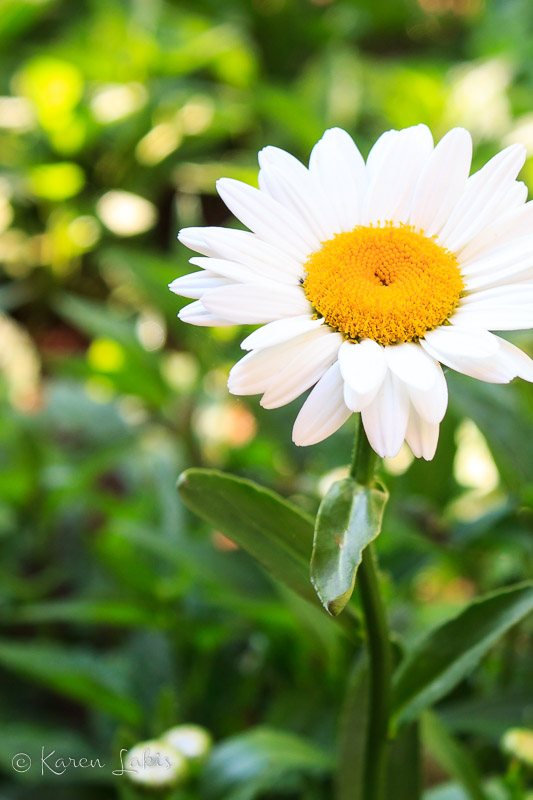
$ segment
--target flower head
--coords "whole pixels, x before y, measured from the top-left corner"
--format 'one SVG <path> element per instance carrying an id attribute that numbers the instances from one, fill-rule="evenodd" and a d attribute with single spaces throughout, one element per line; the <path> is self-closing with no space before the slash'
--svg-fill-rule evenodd
<path id="1" fill-rule="evenodd" d="M 261 405 L 268 409 L 283 406 L 313 387 L 294 423 L 293 439 L 297 445 L 313 445 L 335 432 L 353 412 L 360 412 L 369 441 L 380 456 L 395 456 L 405 439 L 416 456 L 432 459 L 449 397 L 442 365 L 487 382 L 507 383 L 517 376 L 533 382 L 533 362 L 523 351 L 490 331 L 533 328 L 533 203 L 526 203 L 527 188 L 515 180 L 526 158 L 522 145 L 510 145 L 469 178 L 472 150 L 471 134 L 461 128 L 450 130 L 436 146 L 426 125 L 385 132 L 371 149 L 366 164 L 350 135 L 338 128 L 328 130 L 313 149 L 308 168 L 283 150 L 268 146 L 259 153 L 259 190 L 232 179 L 220 179 L 216 187 L 227 206 L 252 232 L 211 227 L 183 229 L 178 238 L 203 256 L 190 259 L 201 270 L 177 279 L 169 286 L 173 292 L 197 300 L 180 311 L 181 320 L 198 325 L 262 324 L 240 345 L 249 352 L 231 370 L 228 387 L 236 395 L 262 394 Z"/>
<path id="2" fill-rule="evenodd" d="M 513 728 L 507 731 L 503 737 L 502 741 L 503 749 L 508 753 L 533 768 L 533 731 L 528 729 Z"/>
<path id="3" fill-rule="evenodd" d="M 178 785 L 188 776 L 189 770 L 188 764 L 184 755 L 167 741 L 161 740 L 151 740 L 136 744 L 125 756 L 123 762 L 123 767 L 128 778 L 134 782 L 149 787 L 165 787 Z"/>
<path id="4" fill-rule="evenodd" d="M 212 738 L 209 732 L 204 728 L 197 725 L 189 724 L 177 726 L 165 732 L 161 737 L 162 741 L 179 751 L 184 757 L 191 761 L 200 761 L 206 757 L 212 746 Z"/>

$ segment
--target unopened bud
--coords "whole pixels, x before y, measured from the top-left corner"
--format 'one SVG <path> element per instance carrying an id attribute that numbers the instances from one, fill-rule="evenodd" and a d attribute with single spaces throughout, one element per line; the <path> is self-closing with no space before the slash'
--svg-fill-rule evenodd
<path id="1" fill-rule="evenodd" d="M 173 728 L 164 733 L 162 737 L 163 741 L 180 752 L 187 759 L 193 761 L 198 761 L 204 759 L 212 747 L 212 738 L 209 732 L 205 729 L 196 725 L 181 725 Z"/>
<path id="2" fill-rule="evenodd" d="M 187 761 L 182 753 L 167 741 L 159 740 L 150 740 L 135 745 L 126 755 L 123 761 L 124 771 L 132 781 L 148 787 L 164 787 L 175 786 L 182 782 L 187 776 L 189 771 Z"/>
<path id="3" fill-rule="evenodd" d="M 533 730 L 515 728 L 507 731 L 504 735 L 502 741 L 503 749 L 509 754 L 515 757 L 528 766 L 533 766 Z"/>

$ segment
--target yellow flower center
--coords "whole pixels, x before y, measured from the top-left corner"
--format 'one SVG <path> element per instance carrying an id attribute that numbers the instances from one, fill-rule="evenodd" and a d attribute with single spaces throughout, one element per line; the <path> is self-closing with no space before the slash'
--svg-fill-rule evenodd
<path id="1" fill-rule="evenodd" d="M 456 256 L 410 226 L 401 224 L 398 228 L 389 223 L 384 226 L 357 226 L 350 232 L 338 234 L 323 243 L 322 249 L 311 254 L 305 265 L 307 273 L 303 286 L 306 295 L 316 311 L 332 327 L 354 340 L 371 339 L 384 345 L 417 340 L 446 321 L 458 304 L 464 286 Z"/>

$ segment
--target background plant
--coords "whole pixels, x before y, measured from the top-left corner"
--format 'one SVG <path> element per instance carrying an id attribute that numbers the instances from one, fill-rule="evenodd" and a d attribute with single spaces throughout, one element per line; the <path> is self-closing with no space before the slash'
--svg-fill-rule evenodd
<path id="1" fill-rule="evenodd" d="M 9 798 L 49 797 L 113 798 L 129 789 L 107 771 L 81 770 L 56 778 L 12 771 L 11 760 L 16 752 L 39 753 L 43 744 L 71 757 L 95 755 L 111 763 L 119 751 L 183 721 L 208 727 L 218 744 L 202 773 L 182 790 L 194 798 L 330 797 L 339 741 L 356 745 L 357 719 L 340 740 L 336 719 L 346 703 L 344 677 L 353 663 L 358 624 L 350 641 L 343 627 L 271 578 L 221 533 L 187 513 L 175 490 L 175 477 L 187 466 L 215 467 L 267 485 L 312 515 L 351 450 L 352 427 L 308 451 L 292 447 L 288 434 L 294 408 L 265 412 L 255 402 L 228 397 L 224 382 L 243 334 L 230 329 L 196 330 L 175 320 L 181 301 L 166 290 L 167 282 L 190 269 L 174 235 L 183 225 L 224 223 L 227 214 L 213 192 L 216 176 L 256 179 L 256 150 L 271 142 L 305 158 L 327 125 L 342 124 L 367 146 L 387 127 L 427 122 L 438 138 L 452 124 L 466 124 L 476 137 L 475 169 L 503 145 L 518 139 L 532 147 L 533 75 L 529 58 L 533 16 L 526 2 L 356 2 L 128 2 L 3 0 L 0 18 L 0 258 L 2 265 L 0 464 L 1 614 L 0 764 Z M 451 403 L 434 463 L 411 463 L 406 452 L 383 468 L 391 498 L 378 544 L 393 629 L 408 647 L 427 625 L 440 624 L 475 597 L 531 577 L 533 559 L 531 502 L 533 478 L 531 386 L 497 387 L 449 374 Z M 503 798 L 524 796 L 532 775 L 499 748 L 507 728 L 533 725 L 530 620 L 513 627 L 423 723 L 425 797 L 434 800 L 492 795 Z M 522 177 L 531 185 L 533 161 L 528 161 Z M 532 353 L 529 335 L 515 339 Z"/>

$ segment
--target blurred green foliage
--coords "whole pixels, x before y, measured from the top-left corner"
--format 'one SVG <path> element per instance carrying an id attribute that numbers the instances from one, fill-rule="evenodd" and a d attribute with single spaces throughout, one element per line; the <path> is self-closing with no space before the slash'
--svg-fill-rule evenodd
<path id="1" fill-rule="evenodd" d="M 330 798 L 336 728 L 355 645 L 327 617 L 272 581 L 242 552 L 186 512 L 175 491 L 176 476 L 187 466 L 211 466 L 256 479 L 313 512 L 332 479 L 349 460 L 352 427 L 308 451 L 293 447 L 288 433 L 300 401 L 274 412 L 226 394 L 228 368 L 239 356 L 240 330 L 193 328 L 175 320 L 182 301 L 165 288 L 172 279 L 189 271 L 188 253 L 175 242 L 176 231 L 184 225 L 233 223 L 214 193 L 214 180 L 221 175 L 256 181 L 256 150 L 275 143 L 304 158 L 327 126 L 341 125 L 355 135 L 364 153 L 381 130 L 426 121 L 437 138 L 455 123 L 471 128 L 476 143 L 475 166 L 508 142 L 522 139 L 533 154 L 533 8 L 523 0 L 383 0 L 80 0 L 0 0 L 0 305 L 0 611 L 3 630 L 0 642 L 0 764 L 4 777 L 3 798 L 130 798 L 127 779 L 96 769 L 41 776 L 38 760 L 43 745 L 67 757 L 94 756 L 116 766 L 119 750 L 181 722 L 199 722 L 219 743 L 204 773 L 184 789 L 183 799 Z M 405 452 L 384 467 L 391 498 L 378 548 L 387 582 L 393 629 L 407 639 L 452 613 L 477 594 L 531 576 L 533 565 L 533 405 L 530 385 L 490 386 L 449 374 L 451 403 L 433 463 L 412 463 Z M 466 744 L 497 798 L 507 798 L 509 756 L 501 754 L 500 737 L 510 727 L 533 726 L 532 643 L 527 622 L 514 630 L 438 710 L 440 721 Z M 463 799 L 429 751 L 424 768 L 428 800 Z M 30 753 L 35 764 L 24 774 L 15 773 L 10 760 L 18 752 Z M 526 333 L 514 339 L 532 353 L 533 339 Z M 532 185 L 533 162 L 529 159 L 522 177 Z"/>

